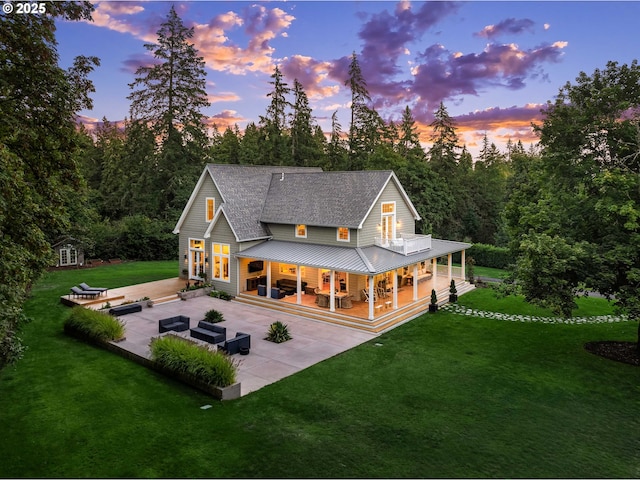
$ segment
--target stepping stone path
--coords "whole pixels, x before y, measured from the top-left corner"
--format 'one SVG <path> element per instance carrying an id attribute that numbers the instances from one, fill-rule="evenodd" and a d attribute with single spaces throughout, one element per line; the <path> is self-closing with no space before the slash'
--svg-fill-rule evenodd
<path id="1" fill-rule="evenodd" d="M 535 322 L 550 324 L 582 324 L 615 323 L 630 321 L 626 315 L 609 315 L 565 318 L 559 317 L 546 317 L 526 315 L 516 315 L 472 309 L 458 304 L 450 303 L 441 307 L 441 310 L 451 313 L 464 316 L 516 322 L 530 323 Z"/>

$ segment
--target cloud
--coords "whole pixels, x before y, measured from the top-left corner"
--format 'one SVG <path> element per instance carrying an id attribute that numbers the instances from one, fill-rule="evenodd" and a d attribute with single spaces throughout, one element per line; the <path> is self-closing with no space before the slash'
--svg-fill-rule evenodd
<path id="1" fill-rule="evenodd" d="M 208 94 L 208 101 L 211 103 L 226 101 L 238 101 L 242 98 L 236 94 L 232 92 L 220 92 L 215 94 Z"/>
<path id="2" fill-rule="evenodd" d="M 459 129 L 463 131 L 490 131 L 502 129 L 519 130 L 526 129 L 530 129 L 532 123 L 538 123 L 542 121 L 542 114 L 543 104 L 527 104 L 523 106 L 513 106 L 508 108 L 492 107 L 481 111 L 477 111 L 455 117 L 456 124 Z"/>
<path id="3" fill-rule="evenodd" d="M 144 8 L 140 2 L 98 2 L 92 15 L 93 21 L 88 23 L 93 25 L 122 33 L 127 33 L 135 36 L 139 36 L 143 30 L 141 27 L 132 24 L 131 21 L 116 17 L 126 17 L 144 12 Z"/>
<path id="4" fill-rule="evenodd" d="M 520 19 L 510 18 L 505 20 L 504 20 L 495 25 L 489 25 L 485 27 L 481 31 L 474 34 L 476 36 L 491 39 L 504 35 L 509 35 L 520 34 L 526 31 L 533 32 L 534 21 L 527 19 Z"/>
<path id="5" fill-rule="evenodd" d="M 340 89 L 340 85 L 336 84 L 330 85 L 323 84 L 323 82 L 328 81 L 329 73 L 332 66 L 330 62 L 316 60 L 311 57 L 300 55 L 294 55 L 289 58 L 285 57 L 280 64 L 280 68 L 284 76 L 288 79 L 290 79 L 289 86 L 293 88 L 293 80 L 297 79 L 303 87 L 307 95 L 310 99 L 317 98 L 325 98 L 337 94 Z"/>
<path id="6" fill-rule="evenodd" d="M 541 64 L 545 62 L 558 62 L 562 55 L 562 49 L 567 46 L 567 42 L 557 42 L 525 50 L 520 48 L 515 44 L 490 44 L 480 53 L 461 55 L 447 51 L 443 45 L 433 45 L 425 50 L 420 56 L 420 60 L 414 69 L 414 80 L 411 92 L 418 97 L 421 108 L 416 115 L 429 116 L 441 101 L 461 95 L 479 95 L 480 90 L 486 87 L 502 87 L 514 90 L 524 88 L 526 79 L 539 77 L 542 73 Z"/>
<path id="7" fill-rule="evenodd" d="M 207 118 L 205 122 L 209 127 L 213 127 L 215 125 L 219 132 L 222 134 L 227 127 L 232 127 L 240 123 L 248 121 L 247 119 L 241 116 L 234 110 L 224 110 L 219 113 Z"/>

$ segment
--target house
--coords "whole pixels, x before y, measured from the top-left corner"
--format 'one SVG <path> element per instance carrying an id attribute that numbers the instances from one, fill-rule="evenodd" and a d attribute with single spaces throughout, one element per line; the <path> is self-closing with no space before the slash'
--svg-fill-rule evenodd
<path id="1" fill-rule="evenodd" d="M 381 316 L 392 317 L 403 309 L 418 306 L 425 311 L 432 288 L 447 296 L 450 279 L 455 279 L 458 290 L 465 284 L 464 254 L 471 244 L 438 239 L 415 233 L 415 221 L 420 219 L 419 215 L 393 171 L 373 171 L 323 172 L 321 168 L 208 164 L 204 169 L 174 229 L 179 236 L 180 277 L 188 279 L 212 281 L 216 289 L 225 291 L 241 299 L 259 302 L 266 306 L 286 303 L 292 308 L 322 309 L 324 314 L 349 316 L 370 322 Z M 459 253 L 462 267 L 453 267 L 452 256 Z"/>
<path id="2" fill-rule="evenodd" d="M 69 236 L 66 236 L 61 238 L 51 246 L 56 256 L 56 267 L 82 267 L 85 261 L 84 256 L 84 249 L 79 241 Z"/>

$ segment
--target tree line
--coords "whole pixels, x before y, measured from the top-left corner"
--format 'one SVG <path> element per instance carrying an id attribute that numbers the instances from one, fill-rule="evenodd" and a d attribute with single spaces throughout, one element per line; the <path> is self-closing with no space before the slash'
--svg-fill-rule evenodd
<path id="1" fill-rule="evenodd" d="M 94 133 L 76 127 L 75 113 L 90 106 L 93 87 L 88 77 L 99 59 L 80 56 L 68 71 L 58 67 L 54 18 L 89 19 L 93 8 L 89 2 L 54 2 L 45 16 L 0 16 L 0 113 L 5 120 L 0 125 L 0 314 L 0 366 L 19 357 L 22 350 L 18 332 L 25 320 L 21 307 L 30 287 L 52 261 L 51 244 L 63 233 L 82 240 L 93 257 L 172 258 L 177 254 L 177 238 L 170 233 L 206 163 L 319 166 L 327 170 L 394 169 L 422 218 L 416 230 L 443 238 L 509 247 L 514 261 L 512 288 L 520 290 L 528 300 L 568 315 L 578 290 L 592 288 L 617 298 L 620 306 L 636 319 L 640 314 L 640 120 L 640 69 L 635 61 L 629 66 L 611 62 L 590 76 L 581 72 L 576 84 L 567 83 L 543 110 L 543 124 L 534 126 L 541 141 L 525 150 L 521 142 L 509 143 L 502 152 L 485 136 L 477 159 L 459 142 L 455 124 L 442 102 L 435 112 L 429 150 L 421 147 L 413 114 L 407 105 L 399 122 L 384 121 L 374 108 L 354 52 L 345 84 L 351 92 L 351 119 L 345 132 L 333 113 L 330 132 L 325 134 L 316 122 L 303 86 L 295 78 L 291 87 L 276 66 L 270 80 L 269 101 L 264 115 L 241 131 L 236 126 L 210 132 L 202 111 L 207 105 L 204 62 L 189 40 L 194 32 L 185 26 L 172 7 L 158 33 L 158 43 L 144 45 L 156 57 L 153 66 L 139 67 L 130 86 L 130 111 L 123 127 L 105 119 Z"/>

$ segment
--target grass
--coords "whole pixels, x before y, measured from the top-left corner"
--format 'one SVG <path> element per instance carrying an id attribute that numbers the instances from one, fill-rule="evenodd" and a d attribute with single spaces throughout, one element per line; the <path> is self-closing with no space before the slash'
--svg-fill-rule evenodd
<path id="1" fill-rule="evenodd" d="M 582 345 L 591 340 L 635 340 L 637 323 L 566 325 L 506 322 L 465 317 L 445 312 L 419 317 L 367 343 L 235 401 L 220 403 L 201 393 L 112 354 L 63 335 L 61 326 L 70 309 L 60 306 L 57 299 L 78 281 L 113 288 L 134 277 L 140 282 L 176 275 L 176 262 L 166 264 L 125 264 L 77 272 L 51 272 L 35 289 L 26 311 L 34 319 L 22 332 L 29 349 L 21 362 L 0 372 L 0 408 L 2 419 L 0 477 L 279 477 L 283 478 L 380 477 L 489 477 L 636 478 L 640 476 L 639 369 L 586 353 Z M 461 297 L 459 301 L 475 308 L 524 312 L 518 299 L 496 299 L 489 290 L 477 290 Z M 589 299 L 591 311 L 608 309 L 604 300 Z"/>

